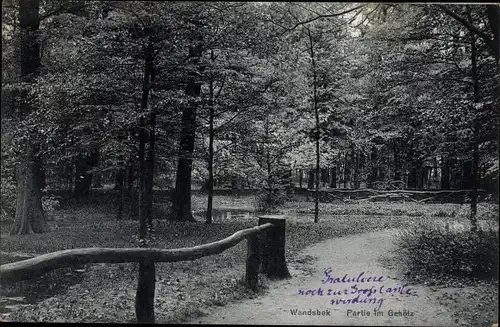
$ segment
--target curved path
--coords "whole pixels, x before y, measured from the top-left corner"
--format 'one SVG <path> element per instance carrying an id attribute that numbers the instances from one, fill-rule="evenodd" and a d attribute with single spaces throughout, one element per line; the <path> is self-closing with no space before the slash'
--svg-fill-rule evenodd
<path id="1" fill-rule="evenodd" d="M 393 241 L 396 230 L 383 230 L 327 240 L 307 248 L 299 253 L 295 262 L 288 263 L 293 279 L 271 282 L 267 293 L 255 299 L 246 300 L 221 307 L 214 308 L 211 315 L 186 321 L 192 324 L 294 324 L 317 325 L 368 325 L 391 326 L 411 325 L 416 326 L 449 326 L 456 325 L 448 309 L 439 305 L 436 298 L 438 293 L 423 285 L 410 285 L 404 288 L 402 292 L 410 287 L 418 296 L 407 296 L 388 293 L 388 287 L 402 286 L 404 281 L 396 279 L 398 272 L 385 263 L 396 264 L 391 253 L 394 248 Z M 356 295 L 327 296 L 327 289 L 354 291 L 353 284 L 361 288 L 373 288 L 379 291 L 368 298 L 383 299 L 380 309 L 384 316 L 374 316 L 374 308 L 378 305 L 373 303 L 339 304 L 331 304 L 332 299 L 352 298 Z M 332 266 L 331 276 L 341 278 L 345 275 L 357 277 L 361 272 L 365 272 L 365 276 L 383 276 L 382 281 L 366 283 L 343 283 L 323 284 L 322 281 L 325 277 L 325 270 Z M 301 289 L 317 289 L 322 288 L 323 296 L 299 295 Z M 321 315 L 292 315 L 294 309 L 307 312 L 311 309 Z M 348 313 L 348 309 L 359 312 L 359 314 Z M 367 298 L 366 293 L 360 295 L 360 299 Z M 392 313 L 401 313 L 401 316 L 389 315 Z M 381 285 L 384 293 L 380 294 Z M 409 311 L 413 316 L 406 316 Z"/>

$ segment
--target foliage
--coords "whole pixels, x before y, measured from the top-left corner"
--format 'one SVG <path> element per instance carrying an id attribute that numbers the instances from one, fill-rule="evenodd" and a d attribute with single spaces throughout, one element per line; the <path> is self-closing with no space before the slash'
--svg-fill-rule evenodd
<path id="1" fill-rule="evenodd" d="M 17 194 L 16 189 L 14 165 L 14 158 L 15 158 L 9 148 L 10 136 L 3 134 L 1 141 L 2 142 L 1 149 L 1 159 L 2 168 L 0 174 L 1 178 L 0 191 L 0 200 L 1 205 L 0 212 L 0 221 L 9 221 L 14 219 L 15 214 L 16 198 Z M 1 131 L 5 131 L 3 127 Z"/>
<path id="2" fill-rule="evenodd" d="M 10 221 L 14 219 L 15 212 L 16 196 L 16 188 L 14 183 L 3 178 L 2 177 L 1 190 L 1 204 L 0 221 Z"/>
<path id="3" fill-rule="evenodd" d="M 498 278 L 498 262 L 499 234 L 497 230 L 479 230 L 475 232 L 468 230 L 445 230 L 441 227 L 427 224 L 421 224 L 400 233 L 398 240 L 398 253 L 405 265 L 405 269 L 413 275 L 427 276 L 434 277 L 444 275 L 484 279 Z"/>
<path id="4" fill-rule="evenodd" d="M 257 212 L 262 212 L 269 213 L 277 210 L 280 206 L 284 205 L 287 199 L 287 191 L 283 188 L 263 188 L 256 197 L 255 207 Z"/>
<path id="5" fill-rule="evenodd" d="M 46 213 L 52 213 L 57 210 L 60 206 L 60 197 L 58 196 L 44 196 L 46 197 L 42 197 L 42 203 L 43 211 Z"/>

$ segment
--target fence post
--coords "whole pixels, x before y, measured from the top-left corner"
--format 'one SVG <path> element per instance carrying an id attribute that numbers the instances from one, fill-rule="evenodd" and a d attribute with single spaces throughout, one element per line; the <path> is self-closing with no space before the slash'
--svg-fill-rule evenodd
<path id="1" fill-rule="evenodd" d="M 260 271 L 267 274 L 268 278 L 275 278 L 279 279 L 290 278 L 291 276 L 287 267 L 285 257 L 285 237 L 286 219 L 282 216 L 261 216 L 259 219 L 259 226 L 268 223 L 272 223 L 274 227 L 263 233 L 261 242 L 262 248 L 261 254 L 262 258 L 260 267 Z"/>
<path id="2" fill-rule="evenodd" d="M 145 259 L 139 263 L 139 274 L 135 305 L 136 317 L 138 323 L 155 323 L 154 308 L 155 286 L 155 264 L 153 260 Z"/>
<path id="3" fill-rule="evenodd" d="M 257 291 L 258 279 L 258 273 L 260 261 L 260 247 L 259 242 L 258 235 L 252 235 L 247 238 L 247 258 L 246 265 L 245 282 L 248 287 L 254 291 Z"/>

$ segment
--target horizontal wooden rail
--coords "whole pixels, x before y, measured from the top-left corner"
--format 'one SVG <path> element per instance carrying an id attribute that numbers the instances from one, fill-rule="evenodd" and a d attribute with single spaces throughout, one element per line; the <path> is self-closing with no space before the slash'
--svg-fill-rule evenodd
<path id="1" fill-rule="evenodd" d="M 220 253 L 240 243 L 243 239 L 247 239 L 247 254 L 245 278 L 245 285 L 256 291 L 258 284 L 258 272 L 265 272 L 269 278 L 291 278 L 286 265 L 285 254 L 285 231 L 286 219 L 281 216 L 265 216 L 259 218 L 259 226 L 239 231 L 222 240 L 194 247 L 174 249 L 136 248 L 89 248 L 65 250 L 50 253 L 0 266 L 0 279 L 2 283 L 19 281 L 38 277 L 52 270 L 81 264 L 98 263 L 116 263 L 139 262 L 139 274 L 135 305 L 137 323 L 154 323 L 154 305 L 156 274 L 155 262 L 173 262 L 191 260 Z"/>
<path id="2" fill-rule="evenodd" d="M 52 270 L 71 266 L 79 264 L 98 263 L 116 263 L 139 262 L 147 260 L 154 262 L 172 262 L 192 260 L 211 255 L 218 254 L 236 245 L 245 239 L 270 229 L 275 225 L 267 223 L 262 225 L 239 231 L 224 239 L 214 242 L 189 248 L 169 249 L 145 248 L 88 248 L 64 250 L 41 255 L 30 259 L 20 261 L 2 265 L 0 267 L 0 280 L 2 283 L 9 282 L 14 282 L 33 278 L 44 274 Z"/>

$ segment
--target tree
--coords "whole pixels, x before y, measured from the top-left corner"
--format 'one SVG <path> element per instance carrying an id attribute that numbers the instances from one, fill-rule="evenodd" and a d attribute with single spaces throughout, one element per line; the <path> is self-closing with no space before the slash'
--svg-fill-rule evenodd
<path id="1" fill-rule="evenodd" d="M 34 139 L 30 139 L 31 143 L 25 143 L 26 147 L 22 151 L 24 156 L 22 157 L 17 170 L 17 192 L 15 220 L 10 233 L 13 234 L 22 234 L 39 233 L 47 231 L 49 228 L 45 220 L 41 199 L 41 183 L 42 163 L 38 153 L 38 147 Z M 19 6 L 20 44 L 20 77 L 25 86 L 20 95 L 21 100 L 20 109 L 20 121 L 26 120 L 28 116 L 36 110 L 35 97 L 33 92 L 40 70 L 40 49 L 38 37 L 40 18 L 39 13 L 40 5 L 38 0 L 19 0 Z"/>
<path id="2" fill-rule="evenodd" d="M 181 122 L 181 131 L 179 143 L 179 156 L 176 181 L 172 204 L 172 219 L 182 221 L 194 221 L 191 210 L 191 176 L 193 160 L 193 155 L 196 130 L 196 116 L 198 104 L 197 102 L 201 92 L 201 86 L 198 80 L 198 76 L 203 72 L 198 65 L 202 55 L 203 43 L 203 38 L 201 34 L 197 33 L 194 43 L 189 49 L 189 56 L 192 63 L 196 68 L 189 73 L 187 82 L 185 92 L 189 99 L 188 103 L 183 107 Z M 189 23 L 197 25 L 198 21 L 194 20 Z"/>

